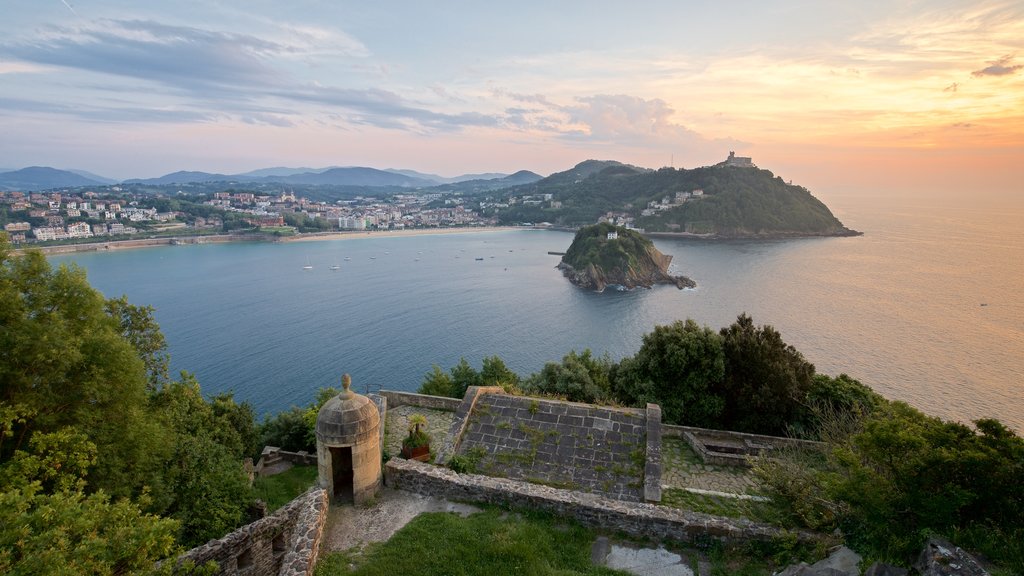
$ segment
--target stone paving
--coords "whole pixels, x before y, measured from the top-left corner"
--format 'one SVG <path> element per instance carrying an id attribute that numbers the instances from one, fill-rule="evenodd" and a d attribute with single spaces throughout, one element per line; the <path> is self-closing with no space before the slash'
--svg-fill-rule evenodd
<path id="1" fill-rule="evenodd" d="M 685 440 L 678 438 L 666 438 L 662 437 L 662 457 L 663 461 L 662 484 L 663 488 L 695 489 L 733 494 L 756 494 L 757 483 L 748 468 L 705 464 L 692 450 Z"/>
<path id="2" fill-rule="evenodd" d="M 492 476 L 507 477 L 555 487 L 598 493 L 617 499 L 636 502 L 642 500 L 646 439 L 646 418 L 643 411 L 632 409 L 618 409 L 498 394 L 487 394 L 478 399 L 456 454 L 476 461 L 476 472 Z"/>
<path id="3" fill-rule="evenodd" d="M 420 414 L 426 417 L 428 423 L 427 432 L 431 438 L 432 453 L 440 445 L 447 434 L 455 416 L 454 412 L 408 405 L 403 405 L 395 408 L 388 408 L 386 415 L 386 425 L 384 449 L 393 457 L 398 456 L 401 451 L 402 440 L 407 436 L 409 417 L 413 414 Z"/>

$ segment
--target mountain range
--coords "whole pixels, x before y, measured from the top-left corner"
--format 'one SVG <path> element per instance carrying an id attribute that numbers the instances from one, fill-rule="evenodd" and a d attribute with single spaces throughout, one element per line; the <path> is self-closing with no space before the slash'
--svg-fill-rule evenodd
<path id="1" fill-rule="evenodd" d="M 102 186 L 116 184 L 164 185 L 219 182 L 244 184 L 249 183 L 274 183 L 301 185 L 424 188 L 446 185 L 457 185 L 465 183 L 489 183 L 484 188 L 518 185 L 540 180 L 541 176 L 529 171 L 520 171 L 510 176 L 500 173 L 466 174 L 451 178 L 409 170 L 391 169 L 383 170 L 366 167 L 293 168 L 285 167 L 271 167 L 238 174 L 221 174 L 196 171 L 180 171 L 155 178 L 125 180 L 121 182 L 80 170 L 62 170 L 49 167 L 29 167 L 17 170 L 0 171 L 0 190 L 32 191 L 87 186 Z"/>

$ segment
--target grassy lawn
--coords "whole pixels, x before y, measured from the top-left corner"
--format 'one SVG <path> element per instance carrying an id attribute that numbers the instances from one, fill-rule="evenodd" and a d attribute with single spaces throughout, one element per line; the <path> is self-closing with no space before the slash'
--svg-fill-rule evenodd
<path id="1" fill-rule="evenodd" d="M 318 474 L 316 466 L 296 466 L 284 472 L 271 476 L 257 478 L 254 483 L 254 491 L 257 498 L 261 499 L 267 503 L 268 512 L 273 511 L 286 504 L 307 490 L 316 483 Z"/>
<path id="2" fill-rule="evenodd" d="M 426 513 L 417 517 L 386 542 L 369 546 L 360 553 L 344 552 L 321 555 L 315 575 L 355 574 L 363 576 L 396 574 L 404 576 L 435 575 L 467 576 L 540 575 L 572 576 L 577 575 L 613 575 L 625 573 L 590 564 L 590 547 L 596 536 L 591 530 L 551 517 L 532 513 L 520 514 L 491 509 L 464 518 L 449 513 Z"/>

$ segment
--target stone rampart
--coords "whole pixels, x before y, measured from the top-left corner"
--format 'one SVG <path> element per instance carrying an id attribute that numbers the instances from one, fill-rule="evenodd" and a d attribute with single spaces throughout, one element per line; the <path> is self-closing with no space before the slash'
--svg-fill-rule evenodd
<path id="1" fill-rule="evenodd" d="M 464 399 L 428 395 L 413 393 L 386 390 L 382 390 L 378 393 L 384 397 L 391 408 L 395 408 L 405 405 L 409 405 L 440 410 L 457 411 L 459 407 L 462 403 Z"/>
<path id="2" fill-rule="evenodd" d="M 459 441 L 468 424 L 469 418 L 478 399 L 481 395 L 490 393 L 499 394 L 505 393 L 501 387 L 492 386 L 488 387 L 470 386 L 462 399 L 458 401 L 455 418 L 445 439 L 435 454 L 435 462 L 444 467 L 457 451 Z"/>
<path id="3" fill-rule="evenodd" d="M 542 511 L 573 519 L 586 526 L 611 531 L 621 531 L 635 537 L 675 540 L 689 544 L 709 537 L 724 542 L 767 541 L 784 534 L 795 534 L 799 541 L 817 541 L 821 535 L 805 531 L 790 532 L 780 528 L 743 519 L 728 519 L 640 502 L 627 502 L 598 495 L 534 484 L 522 481 L 469 474 L 459 474 L 449 469 L 408 460 L 391 459 L 385 467 L 387 484 L 394 488 L 459 501 L 487 503 Z"/>
<path id="4" fill-rule="evenodd" d="M 233 576 L 307 576 L 312 574 L 315 566 L 320 539 L 328 511 L 328 497 L 325 489 L 313 488 L 270 515 L 187 552 L 178 558 L 179 562 L 191 561 L 200 566 L 210 561 L 216 562 L 219 568 L 217 574 Z"/>

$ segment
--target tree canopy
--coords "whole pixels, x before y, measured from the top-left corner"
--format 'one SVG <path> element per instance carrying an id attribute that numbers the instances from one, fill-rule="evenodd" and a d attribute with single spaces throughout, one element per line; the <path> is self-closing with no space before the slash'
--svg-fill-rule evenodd
<path id="1" fill-rule="evenodd" d="M 51 267 L 42 254 L 32 251 L 17 256 L 0 236 L 0 490 L 4 515 L 0 540 L 14 539 L 11 547 L 0 547 L 0 571 L 32 573 L 37 558 L 61 559 L 76 572 L 130 572 L 185 545 L 192 546 L 238 527 L 252 496 L 242 469 L 242 459 L 255 451 L 256 435 L 252 408 L 228 394 L 205 400 L 195 379 L 184 373 L 177 382 L 168 377 L 166 343 L 149 307 L 132 306 L 125 298 L 106 299 L 89 285 L 84 271 L 74 266 Z M 54 545 L 50 552 L 35 548 L 49 541 Z"/>

